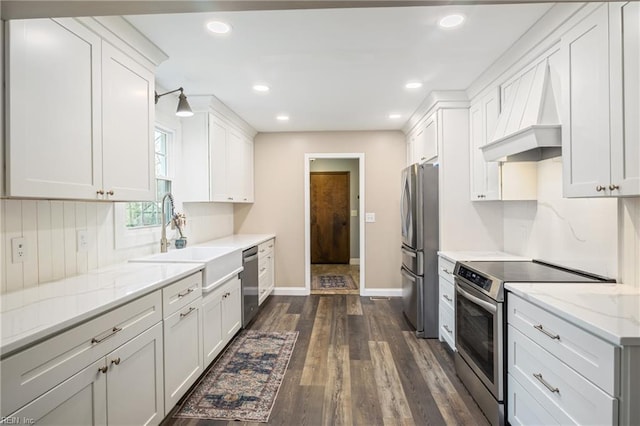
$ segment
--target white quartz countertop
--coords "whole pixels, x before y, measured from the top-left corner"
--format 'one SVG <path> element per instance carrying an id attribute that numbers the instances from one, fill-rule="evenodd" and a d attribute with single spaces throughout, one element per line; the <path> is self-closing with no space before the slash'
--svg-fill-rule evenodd
<path id="1" fill-rule="evenodd" d="M 640 345 L 640 288 L 622 284 L 600 284 L 506 283 L 505 288 L 532 303 L 573 323 L 591 333 L 607 341 L 617 345 L 629 345 L 636 346 Z"/>
<path id="2" fill-rule="evenodd" d="M 235 234 L 233 235 L 197 244 L 195 246 L 208 247 L 228 247 L 232 249 L 239 249 L 244 250 L 269 240 L 277 236 L 274 234 Z"/>
<path id="3" fill-rule="evenodd" d="M 462 261 L 527 261 L 532 259 L 498 251 L 439 251 L 438 255 L 443 257 L 453 262 Z"/>
<path id="4" fill-rule="evenodd" d="M 126 263 L 91 271 L 84 274 L 6 294 L 0 295 L 0 353 L 2 357 L 68 328 L 108 311 L 193 273 L 203 268 L 202 264 L 169 263 L 161 264 Z"/>

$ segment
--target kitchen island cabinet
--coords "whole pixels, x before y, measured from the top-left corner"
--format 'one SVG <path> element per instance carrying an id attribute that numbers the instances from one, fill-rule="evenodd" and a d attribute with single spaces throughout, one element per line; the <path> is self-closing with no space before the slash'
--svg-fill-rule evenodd
<path id="1" fill-rule="evenodd" d="M 616 2 L 602 4 L 563 36 L 561 42 L 561 49 L 564 69 L 562 85 L 564 102 L 562 123 L 564 197 L 640 196 L 640 125 L 637 118 L 640 114 L 640 84 L 638 78 L 640 71 L 640 5 L 636 2 Z"/>
<path id="2" fill-rule="evenodd" d="M 30 197 L 54 199 L 120 200 L 154 200 L 155 193 L 153 137 L 154 113 L 154 67 L 144 57 L 122 51 L 88 26 L 89 20 L 62 18 L 49 19 L 12 20 L 8 22 L 7 77 L 7 110 L 11 111 L 7 121 L 7 195 L 13 197 Z M 33 115 L 34 104 L 38 109 L 38 118 Z"/>

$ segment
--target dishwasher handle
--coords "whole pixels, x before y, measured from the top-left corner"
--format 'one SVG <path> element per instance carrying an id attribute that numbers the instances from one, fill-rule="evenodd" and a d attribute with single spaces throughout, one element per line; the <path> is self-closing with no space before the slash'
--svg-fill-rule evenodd
<path id="1" fill-rule="evenodd" d="M 258 254 L 254 254 L 246 257 L 243 257 L 243 263 L 249 262 L 254 260 L 258 258 Z"/>

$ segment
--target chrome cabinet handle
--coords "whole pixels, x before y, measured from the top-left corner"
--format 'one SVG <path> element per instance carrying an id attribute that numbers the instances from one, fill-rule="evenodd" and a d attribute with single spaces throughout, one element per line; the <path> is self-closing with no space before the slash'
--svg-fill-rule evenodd
<path id="1" fill-rule="evenodd" d="M 105 191 L 103 190 L 98 190 L 95 192 L 99 195 L 104 195 Z"/>
<path id="2" fill-rule="evenodd" d="M 443 268 L 443 271 L 448 274 L 452 274 L 452 272 L 445 268 Z"/>
<path id="3" fill-rule="evenodd" d="M 599 185 L 595 187 L 597 192 L 605 191 L 607 187 Z"/>
<path id="4" fill-rule="evenodd" d="M 190 288 L 185 291 L 186 292 L 180 293 L 178 294 L 178 298 L 181 298 L 186 296 L 195 290 L 192 288 Z"/>
<path id="5" fill-rule="evenodd" d="M 196 310 L 196 308 L 194 307 L 190 307 L 188 311 L 185 313 L 180 313 L 180 318 L 182 318 L 186 317 Z"/>
<path id="6" fill-rule="evenodd" d="M 449 297 L 449 295 L 445 294 L 443 296 L 447 301 L 451 302 L 453 301 L 452 298 Z"/>
<path id="7" fill-rule="evenodd" d="M 547 389 L 553 393 L 559 393 L 559 389 L 556 387 L 554 387 L 544 380 L 542 374 L 540 373 L 536 374 L 535 372 L 533 375 L 533 376 L 544 385 Z"/>
<path id="8" fill-rule="evenodd" d="M 111 364 L 119 365 L 121 361 L 121 358 L 119 357 L 111 360 Z"/>
<path id="9" fill-rule="evenodd" d="M 103 366 L 103 367 L 98 368 L 98 371 L 104 374 L 106 374 L 108 370 L 108 367 L 107 366 Z"/>
<path id="10" fill-rule="evenodd" d="M 112 190 L 110 190 L 106 192 L 106 194 L 112 196 L 114 195 L 114 191 Z"/>
<path id="11" fill-rule="evenodd" d="M 538 330 L 552 339 L 556 340 L 560 340 L 560 336 L 556 334 L 557 335 L 555 335 L 544 329 L 542 325 L 540 324 L 536 325 L 533 326 L 533 327 Z"/>
<path id="12" fill-rule="evenodd" d="M 609 186 L 609 190 L 614 191 L 614 190 L 618 190 L 619 188 L 619 186 L 618 185 L 610 184 Z"/>
<path id="13" fill-rule="evenodd" d="M 227 197 L 228 200 L 233 200 L 233 197 Z"/>
<path id="14" fill-rule="evenodd" d="M 444 326 L 443 324 L 443 328 L 450 334 L 452 334 L 452 330 L 448 327 L 449 326 L 445 324 Z"/>
<path id="15" fill-rule="evenodd" d="M 267 247 L 272 248 L 273 246 L 273 244 L 271 244 Z"/>
<path id="16" fill-rule="evenodd" d="M 119 328 L 114 326 L 112 329 L 112 332 L 108 335 L 104 337 L 100 338 L 95 337 L 91 339 L 91 343 L 94 344 L 100 343 L 105 340 L 111 337 L 120 331 L 122 331 L 122 328 Z"/>

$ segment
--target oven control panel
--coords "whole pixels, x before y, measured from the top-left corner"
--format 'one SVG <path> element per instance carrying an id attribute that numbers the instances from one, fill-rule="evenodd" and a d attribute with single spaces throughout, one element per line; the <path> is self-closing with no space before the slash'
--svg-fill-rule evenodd
<path id="1" fill-rule="evenodd" d="M 492 284 L 492 280 L 478 273 L 473 270 L 461 265 L 457 271 L 457 275 L 466 280 L 470 283 L 487 291 L 491 289 Z"/>

